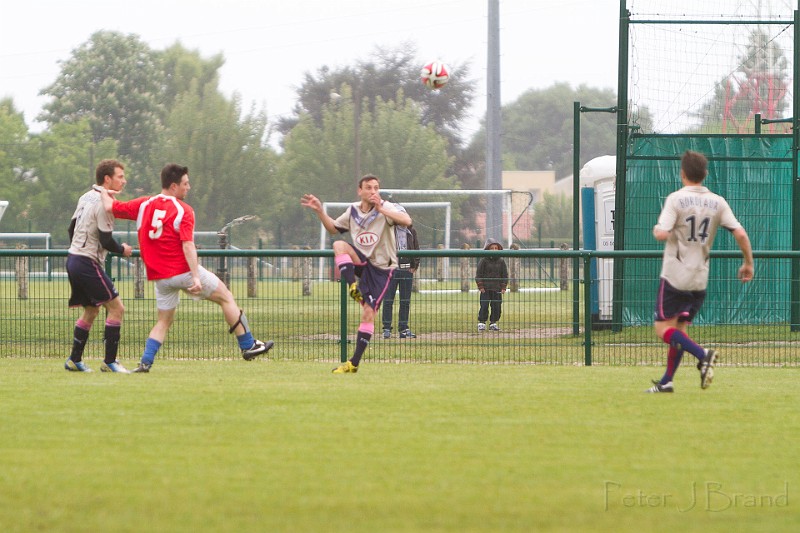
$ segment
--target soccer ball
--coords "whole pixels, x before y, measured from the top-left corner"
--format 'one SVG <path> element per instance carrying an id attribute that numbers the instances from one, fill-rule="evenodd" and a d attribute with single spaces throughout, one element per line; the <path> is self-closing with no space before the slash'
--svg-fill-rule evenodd
<path id="1" fill-rule="evenodd" d="M 450 75 L 450 69 L 442 61 L 433 61 L 424 66 L 421 71 L 421 80 L 423 84 L 432 89 L 439 89 L 448 83 Z"/>

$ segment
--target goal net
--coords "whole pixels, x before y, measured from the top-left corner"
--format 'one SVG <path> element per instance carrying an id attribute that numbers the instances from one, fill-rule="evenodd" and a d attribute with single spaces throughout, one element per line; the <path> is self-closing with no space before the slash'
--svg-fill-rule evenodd
<path id="1" fill-rule="evenodd" d="M 782 120 L 791 117 L 793 57 L 793 28 L 794 10 L 799 8 L 796 0 L 628 0 L 629 23 L 628 42 L 628 80 L 629 120 L 644 133 L 734 134 L 753 133 L 757 114 L 764 120 L 765 133 L 783 133 L 789 131 L 790 125 Z"/>

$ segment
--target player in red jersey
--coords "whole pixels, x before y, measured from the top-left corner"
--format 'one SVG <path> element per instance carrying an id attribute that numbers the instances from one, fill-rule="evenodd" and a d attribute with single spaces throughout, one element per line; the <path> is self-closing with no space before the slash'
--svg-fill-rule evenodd
<path id="1" fill-rule="evenodd" d="M 220 305 L 231 333 L 235 333 L 244 359 L 250 360 L 272 348 L 273 341 L 263 342 L 254 338 L 250 330 L 246 316 L 238 307 L 231 292 L 217 276 L 200 265 L 193 239 L 195 219 L 193 208 L 183 200 L 191 189 L 187 167 L 169 163 L 161 171 L 162 193 L 156 196 L 139 198 L 126 202 L 114 201 L 109 194 L 103 194 L 104 206 L 118 218 L 136 220 L 140 250 L 146 267 L 148 280 L 154 281 L 158 313 L 158 319 L 146 342 L 141 362 L 134 372 L 149 372 L 157 352 L 160 348 L 173 321 L 181 290 L 195 297 L 209 300 Z"/>

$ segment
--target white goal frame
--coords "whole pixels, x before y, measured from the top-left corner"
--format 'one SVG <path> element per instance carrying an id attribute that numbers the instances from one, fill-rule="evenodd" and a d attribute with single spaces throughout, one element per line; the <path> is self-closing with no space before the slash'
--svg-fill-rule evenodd
<path id="1" fill-rule="evenodd" d="M 450 249 L 450 241 L 451 219 L 452 213 L 451 202 L 406 202 L 399 205 L 405 208 L 418 209 L 445 208 L 445 248 Z M 346 208 L 353 204 L 353 202 L 323 202 L 322 206 L 323 212 L 328 213 L 328 208 Z M 327 239 L 328 233 L 323 224 L 320 222 L 320 239 L 319 250 L 326 250 Z M 325 258 L 320 257 L 318 264 L 318 277 L 319 281 L 323 281 L 325 268 Z M 448 263 L 446 260 L 444 266 L 446 274 L 448 267 Z M 390 192 L 385 189 L 380 192 Z"/>
<path id="2" fill-rule="evenodd" d="M 438 190 L 416 189 L 381 189 L 380 192 L 390 195 L 394 194 L 403 195 L 440 196 L 444 195 L 461 196 L 503 196 L 503 211 L 506 215 L 507 227 L 507 231 L 505 248 L 509 248 L 513 242 L 513 224 L 512 201 L 513 190 L 509 189 L 495 189 L 491 190 L 473 189 L 456 189 Z"/>

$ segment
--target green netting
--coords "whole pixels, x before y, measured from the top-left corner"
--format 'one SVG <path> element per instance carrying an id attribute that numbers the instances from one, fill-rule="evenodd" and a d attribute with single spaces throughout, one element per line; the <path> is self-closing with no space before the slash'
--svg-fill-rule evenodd
<path id="1" fill-rule="evenodd" d="M 631 137 L 627 166 L 625 196 L 625 249 L 630 250 L 650 250 L 663 248 L 652 236 L 652 230 L 667 196 L 680 187 L 680 156 L 687 149 L 703 152 L 709 159 L 709 174 L 704 184 L 727 199 L 737 217 L 747 230 L 754 250 L 791 250 L 792 182 L 791 137 L 772 135 L 759 136 L 747 135 L 736 136 L 636 135 Z M 754 282 L 742 285 L 736 277 L 741 260 L 716 257 L 711 264 L 707 301 L 694 323 L 716 324 L 720 323 L 757 324 L 789 321 L 789 286 L 791 264 L 789 260 L 757 264 Z M 653 300 L 641 296 L 655 293 L 661 263 L 643 259 L 627 259 L 624 268 L 624 288 L 626 305 L 623 309 L 623 321 L 630 326 L 653 321 Z M 728 232 L 720 231 L 713 246 L 715 250 L 738 250 L 736 242 Z"/>

